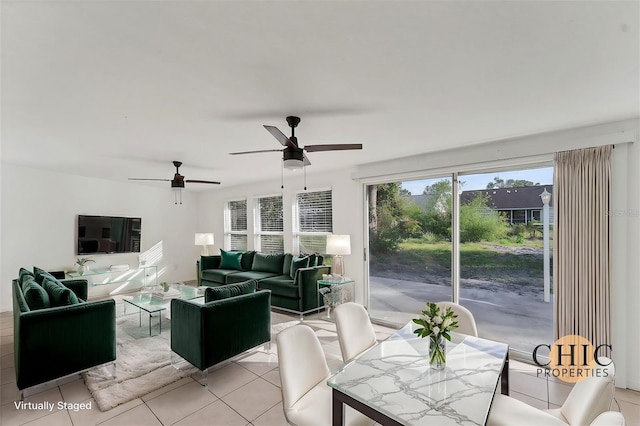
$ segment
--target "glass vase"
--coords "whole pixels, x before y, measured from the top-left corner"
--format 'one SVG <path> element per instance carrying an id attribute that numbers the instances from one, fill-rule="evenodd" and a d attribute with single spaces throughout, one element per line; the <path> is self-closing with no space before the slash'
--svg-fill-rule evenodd
<path id="1" fill-rule="evenodd" d="M 445 368 L 446 360 L 446 345 L 445 340 L 443 336 L 429 336 L 429 363 L 431 368 L 437 370 L 441 370 Z"/>

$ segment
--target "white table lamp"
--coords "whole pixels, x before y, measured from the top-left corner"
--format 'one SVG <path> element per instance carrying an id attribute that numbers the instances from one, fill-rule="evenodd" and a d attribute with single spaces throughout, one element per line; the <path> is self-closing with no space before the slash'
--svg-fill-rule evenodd
<path id="1" fill-rule="evenodd" d="M 214 233 L 195 233 L 195 245 L 202 245 L 201 256 L 209 256 L 208 245 L 214 245 Z"/>
<path id="2" fill-rule="evenodd" d="M 351 255 L 350 235 L 329 235 L 327 238 L 326 252 L 329 254 L 334 255 L 333 262 L 333 268 L 332 273 L 339 275 L 344 275 L 344 268 L 343 255 Z"/>

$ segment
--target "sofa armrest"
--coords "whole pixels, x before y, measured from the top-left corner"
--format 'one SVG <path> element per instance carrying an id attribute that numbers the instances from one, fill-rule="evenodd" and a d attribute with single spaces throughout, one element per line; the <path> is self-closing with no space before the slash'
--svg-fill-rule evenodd
<path id="1" fill-rule="evenodd" d="M 77 297 L 85 301 L 87 300 L 88 296 L 88 281 L 85 279 L 72 279 L 68 280 L 61 281 L 65 286 L 70 289 L 75 293 Z"/>
<path id="2" fill-rule="evenodd" d="M 200 261 L 200 273 L 202 270 L 213 269 L 218 269 L 220 265 L 221 261 L 221 256 L 219 255 L 214 255 L 212 256 L 201 256 Z"/>
<path id="3" fill-rule="evenodd" d="M 270 322 L 270 291 L 262 290 L 252 293 L 215 301 L 203 304 L 177 299 L 172 300 L 171 305 L 172 326 L 171 341 L 171 349 L 201 370 L 232 357 L 244 351 L 269 341 L 271 337 Z"/>
<path id="4" fill-rule="evenodd" d="M 114 300 L 105 300 L 31 311 L 22 313 L 15 319 L 14 352 L 17 384 L 18 388 L 22 389 L 92 367 L 115 360 L 116 356 L 116 343 L 115 304 Z"/>
<path id="5" fill-rule="evenodd" d="M 318 288 L 317 281 L 321 279 L 323 274 L 331 274 L 331 266 L 316 266 L 314 267 L 304 268 L 298 269 L 294 282 L 299 286 L 300 300 L 300 311 L 305 312 L 318 307 L 318 306 L 322 306 L 323 302 L 321 298 L 318 294 Z"/>

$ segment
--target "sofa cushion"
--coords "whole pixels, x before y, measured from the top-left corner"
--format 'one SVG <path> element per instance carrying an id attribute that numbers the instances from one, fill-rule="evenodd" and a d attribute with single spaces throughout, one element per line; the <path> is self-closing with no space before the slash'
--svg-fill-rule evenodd
<path id="1" fill-rule="evenodd" d="M 243 271 L 250 271 L 252 268 L 252 266 L 254 258 L 256 252 L 254 251 L 247 251 L 242 254 L 241 261 L 241 267 Z"/>
<path id="2" fill-rule="evenodd" d="M 261 289 L 266 289 L 271 290 L 273 296 L 274 295 L 283 296 L 293 298 L 299 298 L 299 287 L 293 284 L 293 280 L 287 275 L 281 275 L 279 276 L 271 277 L 259 281 L 258 286 Z"/>
<path id="3" fill-rule="evenodd" d="M 291 262 L 293 258 L 293 255 L 289 253 L 285 253 L 284 259 L 283 262 L 283 268 L 282 275 L 288 275 L 290 274 Z"/>
<path id="4" fill-rule="evenodd" d="M 35 279 L 27 276 L 25 276 L 23 286 L 22 288 L 24 297 L 30 310 L 34 310 L 48 308 L 51 306 L 48 294 L 44 288 L 37 283 Z"/>
<path id="5" fill-rule="evenodd" d="M 291 279 L 295 279 L 296 273 L 298 269 L 303 268 L 307 268 L 309 265 L 309 260 L 310 260 L 308 256 L 303 256 L 305 257 L 295 257 L 292 259 L 290 268 L 289 275 Z"/>
<path id="6" fill-rule="evenodd" d="M 241 263 L 242 252 L 236 251 L 226 251 L 220 248 L 221 256 L 221 260 L 219 268 L 222 269 L 238 270 L 242 270 Z"/>
<path id="7" fill-rule="evenodd" d="M 70 293 L 69 299 L 71 303 L 68 304 L 77 304 L 80 300 L 77 296 L 74 291 L 65 285 L 65 284 L 48 272 L 34 266 L 35 278 L 37 283 L 44 287 L 44 281 L 48 280 L 60 287 L 64 289 L 69 289 Z M 51 293 L 45 288 L 50 297 L 51 306 L 60 306 L 53 303 L 51 299 Z"/>
<path id="8" fill-rule="evenodd" d="M 317 255 L 315 254 L 300 254 L 300 256 L 308 256 L 309 258 L 309 263 L 308 267 L 313 267 L 318 265 L 317 262 Z"/>
<path id="9" fill-rule="evenodd" d="M 224 299 L 237 296 L 244 294 L 254 293 L 256 290 L 256 286 L 257 282 L 255 280 L 251 280 L 240 283 L 214 287 L 210 287 L 205 290 L 205 302 L 207 303 L 212 301 Z"/>
<path id="10" fill-rule="evenodd" d="M 27 276 L 29 276 L 35 278 L 34 274 L 30 271 L 24 268 L 20 268 L 19 273 L 19 277 L 18 282 L 21 288 L 22 286 L 24 277 Z"/>
<path id="11" fill-rule="evenodd" d="M 51 307 L 61 306 L 65 306 L 79 303 L 77 296 L 69 289 L 56 283 L 48 278 L 45 278 L 43 282 L 43 286 L 49 297 Z"/>
<path id="12" fill-rule="evenodd" d="M 255 254 L 251 270 L 254 271 L 270 272 L 279 275 L 283 273 L 284 254 L 268 254 L 256 252 Z"/>
<path id="13" fill-rule="evenodd" d="M 208 281 L 221 284 L 226 284 L 226 275 L 238 273 L 240 272 L 236 270 L 224 269 L 208 269 L 201 272 L 201 276 L 202 280 Z"/>
<path id="14" fill-rule="evenodd" d="M 271 277 L 276 276 L 281 274 L 265 272 L 257 271 L 245 271 L 243 272 L 239 272 L 226 276 L 226 284 L 238 283 L 249 280 L 255 280 L 259 281 Z"/>

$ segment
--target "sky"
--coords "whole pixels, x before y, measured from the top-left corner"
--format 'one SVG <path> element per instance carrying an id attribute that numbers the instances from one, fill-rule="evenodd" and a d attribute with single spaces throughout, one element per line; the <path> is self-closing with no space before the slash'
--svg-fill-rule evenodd
<path id="1" fill-rule="evenodd" d="M 470 190 L 485 189 L 487 184 L 493 181 L 493 178 L 497 176 L 506 181 L 508 179 L 523 179 L 544 185 L 551 185 L 553 182 L 553 167 L 540 168 L 514 171 L 493 172 L 484 174 L 460 175 L 459 179 L 463 184 L 461 190 Z M 422 194 L 426 186 L 442 179 L 440 177 L 435 179 L 429 179 L 406 181 L 402 182 L 401 187 L 410 191 L 412 195 Z"/>

